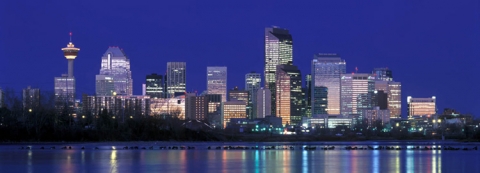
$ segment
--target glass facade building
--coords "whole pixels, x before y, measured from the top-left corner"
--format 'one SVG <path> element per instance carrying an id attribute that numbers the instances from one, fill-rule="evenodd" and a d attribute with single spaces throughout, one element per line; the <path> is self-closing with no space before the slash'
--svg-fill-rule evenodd
<path id="1" fill-rule="evenodd" d="M 207 67 L 207 93 L 210 94 L 218 94 L 222 95 L 222 102 L 225 102 L 227 99 L 227 67 Z"/>
<path id="2" fill-rule="evenodd" d="M 374 71 L 373 69 L 372 74 L 374 74 L 374 75 L 376 79 L 376 80 L 383 81 L 393 81 L 393 77 L 392 72 L 390 69 L 386 68 L 374 68 Z"/>
<path id="3" fill-rule="evenodd" d="M 272 115 L 276 115 L 275 111 L 276 111 L 275 105 L 276 83 L 275 85 L 276 77 L 276 71 L 277 65 L 286 64 L 289 62 L 293 62 L 293 41 L 292 36 L 287 29 L 284 29 L 276 27 L 272 27 L 268 28 L 265 28 L 265 68 L 264 70 L 265 88 L 270 89 L 272 96 L 272 105 L 271 107 L 272 111 Z"/>
<path id="4" fill-rule="evenodd" d="M 302 77 L 300 71 L 296 66 L 290 65 L 278 65 L 276 73 L 276 98 L 276 116 L 282 118 L 282 125 L 297 125 L 301 122 L 302 112 Z"/>
<path id="5" fill-rule="evenodd" d="M 101 62 L 101 66 L 99 75 L 104 75 L 112 77 L 114 85 L 115 91 L 114 91 L 116 95 L 125 95 L 129 96 L 133 94 L 133 81 L 131 72 L 130 67 L 130 61 L 125 54 L 123 50 L 118 47 L 109 47 L 102 57 Z"/>
<path id="6" fill-rule="evenodd" d="M 327 114 L 328 100 L 328 89 L 327 87 L 319 86 L 320 87 L 316 87 L 312 90 L 314 91 L 313 94 L 314 99 L 312 100 L 314 101 L 312 107 L 314 107 L 315 112 L 312 112 L 313 115 L 322 115 Z"/>
<path id="7" fill-rule="evenodd" d="M 256 109 L 255 104 L 257 91 L 260 87 L 261 83 L 261 75 L 260 73 L 250 72 L 252 73 L 247 73 L 245 76 L 245 90 L 249 92 L 249 95 L 247 107 L 247 114 L 250 119 L 254 119 L 257 117 L 256 113 Z"/>
<path id="8" fill-rule="evenodd" d="M 75 97 L 75 78 L 73 77 L 69 77 L 67 76 L 69 75 L 65 74 L 61 76 L 63 77 L 55 77 L 54 80 L 54 85 L 55 103 L 55 107 L 57 111 L 57 113 L 61 113 L 65 111 L 69 112 L 68 113 L 68 114 L 72 114 L 74 109 Z"/>
<path id="9" fill-rule="evenodd" d="M 257 117 L 255 118 L 264 118 L 271 115 L 271 94 L 269 89 L 263 88 L 261 88 L 257 90 L 256 101 L 256 105 L 254 105 L 258 108 L 256 108 L 257 114 L 256 112 Z"/>
<path id="10" fill-rule="evenodd" d="M 113 96 L 116 94 L 115 89 L 114 81 L 112 76 L 106 75 L 96 75 L 96 96 Z"/>
<path id="11" fill-rule="evenodd" d="M 341 113 L 344 117 L 355 114 L 363 114 L 362 110 L 368 109 L 372 109 L 372 98 L 374 93 L 375 87 L 375 79 L 374 75 L 370 74 L 360 73 L 356 73 L 352 74 L 343 74 L 341 78 Z"/>
<path id="12" fill-rule="evenodd" d="M 313 90 L 315 86 L 316 87 L 321 87 L 319 86 L 327 87 L 328 91 L 327 102 L 328 102 L 327 111 L 328 114 L 340 114 L 340 101 L 341 97 L 340 95 L 341 83 L 340 79 L 342 74 L 345 74 L 346 70 L 346 64 L 345 60 L 341 59 L 339 55 L 334 53 L 328 54 L 321 53 L 314 55 L 312 62 L 312 85 L 311 89 Z M 312 112 L 315 112 L 314 107 L 312 107 Z M 313 99 L 311 102 L 312 103 L 316 102 Z M 314 99 L 314 97 L 311 98 Z"/>
<path id="13" fill-rule="evenodd" d="M 164 98 L 164 95 L 163 90 L 164 92 L 163 84 L 163 82 L 164 84 L 162 75 L 158 75 L 155 73 L 151 74 L 146 76 L 145 89 L 145 95 L 151 96 L 149 97 L 152 98 Z"/>
<path id="14" fill-rule="evenodd" d="M 413 117 L 414 116 L 431 116 L 436 114 L 436 98 L 437 97 L 433 96 L 430 98 L 413 98 L 410 96 L 407 97 L 408 111 L 408 117 L 409 119 Z"/>
<path id="15" fill-rule="evenodd" d="M 184 62 L 167 62 L 167 66 L 166 83 L 166 97 L 169 98 L 174 97 L 176 92 L 177 93 L 185 93 L 186 91 L 186 63 Z"/>

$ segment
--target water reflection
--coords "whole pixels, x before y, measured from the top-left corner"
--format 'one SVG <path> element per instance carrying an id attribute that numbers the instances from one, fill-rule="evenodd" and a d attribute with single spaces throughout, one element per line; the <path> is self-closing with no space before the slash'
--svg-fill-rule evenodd
<path id="1" fill-rule="evenodd" d="M 113 173 L 118 173 L 118 171 L 117 166 L 118 168 L 117 161 L 117 150 L 113 150 L 111 151 L 110 160 L 110 172 Z"/>

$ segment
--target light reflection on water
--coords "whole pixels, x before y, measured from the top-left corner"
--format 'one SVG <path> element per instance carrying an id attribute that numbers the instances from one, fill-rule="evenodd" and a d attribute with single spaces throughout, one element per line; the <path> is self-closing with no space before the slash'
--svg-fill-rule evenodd
<path id="1" fill-rule="evenodd" d="M 376 173 L 387 172 L 427 172 L 431 173 L 452 172 L 480 172 L 480 167 L 476 164 L 480 162 L 480 151 L 404 150 L 358 150 L 348 151 L 339 146 L 334 150 L 316 150 L 310 151 L 302 150 L 297 147 L 293 150 L 209 150 L 199 147 L 193 150 L 113 150 L 104 148 L 99 150 L 88 149 L 84 150 L 77 149 L 67 150 L 42 150 L 38 149 L 26 150 L 13 149 L 0 145 L 0 170 L 13 170 L 9 172 L 138 172 L 245 172 L 332 172 L 372 172 Z"/>

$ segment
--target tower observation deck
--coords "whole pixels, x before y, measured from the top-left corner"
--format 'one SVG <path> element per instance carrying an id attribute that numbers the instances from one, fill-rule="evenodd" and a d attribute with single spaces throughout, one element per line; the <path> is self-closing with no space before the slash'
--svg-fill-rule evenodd
<path id="1" fill-rule="evenodd" d="M 67 45 L 67 47 L 63 48 L 62 49 L 62 50 L 64 53 L 65 58 L 68 60 L 68 77 L 73 77 L 73 71 L 74 67 L 73 62 L 77 56 L 80 49 L 74 46 L 74 45 L 71 38 L 72 37 L 72 33 L 71 32 L 69 33 L 70 37 L 70 41 Z"/>

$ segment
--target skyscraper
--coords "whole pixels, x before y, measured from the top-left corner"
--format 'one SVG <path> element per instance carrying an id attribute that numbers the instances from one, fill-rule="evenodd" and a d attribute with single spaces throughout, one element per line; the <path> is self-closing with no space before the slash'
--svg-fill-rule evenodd
<path id="1" fill-rule="evenodd" d="M 276 81 L 276 74 L 277 65 L 286 64 L 289 62 L 293 62 L 293 41 L 292 36 L 287 29 L 285 29 L 274 27 L 269 28 L 265 28 L 265 67 L 264 71 L 265 79 L 265 88 L 270 89 L 272 96 L 272 115 L 276 114 L 275 102 L 276 96 L 275 98 L 276 91 L 275 87 L 276 87 L 275 81 Z"/>
<path id="2" fill-rule="evenodd" d="M 257 94 L 256 103 L 258 104 L 254 105 L 257 107 L 256 110 L 257 111 L 256 116 L 257 114 L 256 118 L 265 118 L 265 116 L 270 116 L 271 114 L 271 94 L 269 89 L 261 88 L 257 90 Z"/>
<path id="3" fill-rule="evenodd" d="M 261 77 L 260 73 L 250 72 L 245 75 L 245 90 L 249 92 L 249 95 L 247 107 L 247 114 L 249 118 L 253 119 L 257 117 L 256 114 L 256 108 L 257 107 L 253 106 L 257 104 L 255 103 L 257 91 L 260 87 L 261 81 Z"/>
<path id="4" fill-rule="evenodd" d="M 207 67 L 207 93 L 210 94 L 221 94 L 222 96 L 222 102 L 228 101 L 227 100 L 227 67 Z"/>
<path id="5" fill-rule="evenodd" d="M 312 107 L 314 107 L 315 112 L 310 113 L 313 115 L 318 115 L 327 114 L 328 100 L 328 88 L 323 86 L 315 86 L 313 90 L 313 94 L 312 94 L 314 99 L 312 100 L 314 101 L 311 106 Z"/>
<path id="6" fill-rule="evenodd" d="M 204 120 L 207 118 L 208 112 L 208 98 L 205 96 L 197 96 L 193 93 L 189 93 L 186 95 L 185 106 L 185 113 L 186 119 L 193 120 Z"/>
<path id="7" fill-rule="evenodd" d="M 373 72 L 371 73 L 375 75 L 376 80 L 383 81 L 393 81 L 393 77 L 392 72 L 390 69 L 386 68 L 374 68 Z"/>
<path id="8" fill-rule="evenodd" d="M 235 89 L 229 90 L 228 97 L 228 101 L 235 101 L 233 100 L 243 101 L 248 105 L 249 92 L 245 90 L 242 90 L 238 89 L 238 87 L 233 88 Z"/>
<path id="9" fill-rule="evenodd" d="M 328 102 L 327 111 L 328 114 L 340 114 L 340 91 L 341 85 L 340 78 L 342 74 L 345 74 L 346 70 L 346 64 L 345 60 L 341 59 L 338 54 L 321 54 L 323 53 L 314 55 L 314 59 L 312 61 L 312 91 L 316 87 L 322 86 L 327 87 L 328 91 L 327 102 Z M 312 107 L 312 112 L 315 112 L 314 107 Z M 312 103 L 316 102 L 313 99 L 311 102 Z"/>
<path id="10" fill-rule="evenodd" d="M 115 87 L 113 77 L 108 75 L 96 75 L 96 96 L 112 96 L 116 94 L 115 91 Z"/>
<path id="11" fill-rule="evenodd" d="M 145 86 L 146 86 L 145 90 L 145 94 L 150 96 L 150 98 L 164 98 L 163 95 L 164 95 L 163 90 L 163 79 L 162 75 L 158 75 L 155 73 L 151 74 L 146 76 L 146 81 Z"/>
<path id="12" fill-rule="evenodd" d="M 36 110 L 40 105 L 40 90 L 37 88 L 31 88 L 30 86 L 24 89 L 23 90 L 22 97 L 23 95 L 23 104 L 24 110 L 31 112 Z"/>
<path id="13" fill-rule="evenodd" d="M 292 125 L 298 125 L 301 121 L 301 117 L 302 113 L 301 109 L 302 105 L 302 77 L 299 69 L 295 66 L 290 63 L 287 65 L 278 65 L 276 73 L 276 101 L 276 116 L 282 118 L 282 126 L 287 124 Z"/>
<path id="14" fill-rule="evenodd" d="M 74 46 L 72 42 L 72 33 L 70 33 L 70 41 L 67 45 L 67 47 L 61 49 L 63 52 L 65 57 L 68 61 L 68 74 L 65 74 L 60 77 L 54 77 L 55 106 L 57 110 L 57 114 L 67 110 L 68 114 L 73 114 L 73 110 L 75 99 L 75 91 L 76 91 L 74 74 L 74 61 L 77 56 L 80 49 Z"/>
<path id="15" fill-rule="evenodd" d="M 356 114 L 362 114 L 362 110 L 374 108 L 372 106 L 372 98 L 374 93 L 375 85 L 375 81 L 374 83 L 375 78 L 373 75 L 364 73 L 354 73 L 352 74 L 343 74 L 341 78 L 341 114 L 345 116 Z"/>
<path id="16" fill-rule="evenodd" d="M 431 116 L 436 114 L 436 98 L 437 97 L 433 96 L 430 98 L 413 98 L 410 96 L 407 97 L 408 111 L 408 118 L 412 118 L 412 116 L 425 116 L 423 115 Z"/>
<path id="17" fill-rule="evenodd" d="M 114 85 L 116 95 L 125 95 L 130 96 L 133 92 L 133 81 L 131 72 L 130 67 L 130 61 L 125 54 L 123 50 L 118 47 L 109 47 L 102 57 L 101 63 L 101 67 L 99 75 L 104 75 L 112 77 Z"/>
<path id="18" fill-rule="evenodd" d="M 305 89 L 305 108 L 305 116 L 307 117 L 311 117 L 312 113 L 311 110 L 312 112 L 312 78 L 311 74 L 307 74 L 305 77 L 305 84 L 306 82 Z M 326 107 L 325 110 L 326 112 Z"/>
<path id="19" fill-rule="evenodd" d="M 176 92 L 177 93 L 185 93 L 186 91 L 186 63 L 184 62 L 167 62 L 166 87 L 166 97 L 169 98 L 174 97 Z"/>

